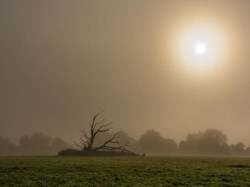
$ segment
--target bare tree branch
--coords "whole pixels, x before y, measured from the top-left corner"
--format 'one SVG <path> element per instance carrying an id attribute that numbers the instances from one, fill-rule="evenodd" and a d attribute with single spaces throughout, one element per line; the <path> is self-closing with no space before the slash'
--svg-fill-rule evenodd
<path id="1" fill-rule="evenodd" d="M 121 145 L 119 141 L 121 131 L 114 133 L 116 134 L 111 134 L 107 139 L 107 140 L 102 143 L 102 144 L 98 146 L 94 146 L 95 138 L 96 140 L 97 135 L 102 133 L 109 132 L 112 128 L 109 126 L 113 123 L 111 122 L 104 124 L 103 124 L 105 121 L 104 117 L 102 120 L 98 121 L 97 120 L 99 116 L 103 113 L 103 111 L 98 113 L 94 116 L 90 125 L 90 130 L 88 135 L 85 130 L 81 130 L 80 133 L 81 131 L 80 143 L 75 143 L 79 148 L 83 150 L 94 151 L 102 150 L 113 151 L 115 150 L 118 151 L 130 152 L 124 147 L 128 146 L 128 143 Z"/>

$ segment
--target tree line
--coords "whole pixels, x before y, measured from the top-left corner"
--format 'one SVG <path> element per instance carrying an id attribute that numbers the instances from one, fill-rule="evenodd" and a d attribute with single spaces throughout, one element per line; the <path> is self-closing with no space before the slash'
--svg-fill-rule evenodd
<path id="1" fill-rule="evenodd" d="M 218 130 L 214 129 L 207 129 L 206 131 L 202 131 L 197 133 L 188 134 L 185 140 L 183 140 L 178 143 L 173 139 L 162 137 L 160 133 L 154 130 L 148 130 L 143 134 L 136 140 L 128 135 L 128 134 L 122 131 L 119 134 L 119 140 L 122 145 L 127 145 L 126 149 L 138 153 L 144 153 L 150 155 L 173 155 L 177 154 L 186 155 L 227 155 L 250 156 L 250 147 L 245 146 L 244 143 L 240 142 L 233 144 L 229 144 L 227 137 L 224 133 Z M 71 145 L 60 138 L 53 138 L 43 133 L 35 133 L 29 136 L 25 135 L 20 137 L 18 144 L 14 144 L 11 140 L 0 136 L 0 154 L 3 155 L 55 155 L 61 150 L 65 149 L 72 148 L 72 145 Z M 95 141 L 96 144 L 100 144 L 105 141 L 111 135 L 106 132 L 99 134 Z"/>
<path id="2" fill-rule="evenodd" d="M 71 148 L 72 146 L 60 138 L 59 137 L 55 138 L 53 138 L 43 133 L 39 132 L 40 133 L 34 133 L 30 136 L 26 135 L 21 136 L 18 142 L 18 144 L 14 144 L 10 139 L 6 138 L 0 136 L 0 155 L 56 155 L 58 151 L 64 149 Z"/>
<path id="3" fill-rule="evenodd" d="M 119 140 L 120 145 L 129 145 L 125 148 L 128 150 L 137 153 L 143 153 L 151 155 L 175 155 L 179 154 L 184 155 L 219 155 L 224 156 L 228 155 L 241 156 L 250 156 L 250 147 L 245 146 L 244 143 L 240 142 L 230 145 L 227 141 L 227 136 L 219 130 L 213 129 L 208 129 L 205 131 L 196 133 L 188 134 L 185 140 L 181 140 L 179 144 L 173 139 L 162 137 L 160 133 L 154 130 L 148 130 L 143 134 L 142 134 L 138 140 L 136 140 L 128 135 L 128 134 L 122 131 L 119 134 Z M 94 142 L 98 145 L 104 142 L 110 138 L 110 134 L 105 132 L 103 133 L 99 133 Z"/>
<path id="4" fill-rule="evenodd" d="M 175 140 L 167 138 L 162 137 L 159 132 L 153 130 L 149 130 L 139 138 L 138 143 L 140 146 L 141 151 L 150 154 L 171 154 L 194 155 L 223 155 L 246 156 L 250 156 L 250 147 L 245 146 L 244 143 L 240 142 L 233 144 L 229 144 L 227 137 L 224 133 L 219 130 L 215 129 L 207 129 L 206 131 L 202 131 L 197 133 L 188 134 L 185 140 L 182 140 L 178 145 Z"/>

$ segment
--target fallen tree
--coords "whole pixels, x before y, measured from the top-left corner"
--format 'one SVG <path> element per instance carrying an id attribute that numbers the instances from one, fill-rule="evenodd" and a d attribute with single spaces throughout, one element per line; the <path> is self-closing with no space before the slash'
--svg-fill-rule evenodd
<path id="1" fill-rule="evenodd" d="M 92 121 L 89 128 L 89 131 L 84 130 L 84 129 L 80 131 L 81 134 L 79 142 L 74 142 L 78 149 L 73 149 L 63 150 L 58 153 L 58 155 L 63 155 L 67 156 L 74 155 L 98 156 L 123 156 L 121 155 L 128 156 L 137 155 L 137 154 L 133 152 L 128 150 L 127 147 L 129 146 L 129 142 L 125 143 L 126 144 L 121 144 L 119 140 L 121 131 L 115 132 L 117 133 L 110 133 L 112 122 L 110 122 L 106 123 L 104 117 L 103 119 L 99 119 L 101 114 L 104 112 L 98 112 L 92 119 Z M 97 141 L 97 137 L 105 133 L 110 135 L 103 142 L 99 143 Z"/>

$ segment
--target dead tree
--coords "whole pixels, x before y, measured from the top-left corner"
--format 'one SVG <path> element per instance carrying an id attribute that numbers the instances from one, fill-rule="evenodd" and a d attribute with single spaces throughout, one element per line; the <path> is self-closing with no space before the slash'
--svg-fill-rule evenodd
<path id="1" fill-rule="evenodd" d="M 107 139 L 102 143 L 99 145 L 95 145 L 95 143 L 96 137 L 102 133 L 107 133 L 112 129 L 110 126 L 113 122 L 105 123 L 105 119 L 98 120 L 98 117 L 104 112 L 99 112 L 94 116 L 90 125 L 90 129 L 88 133 L 84 130 L 80 130 L 81 134 L 80 141 L 79 143 L 75 143 L 81 150 L 86 151 L 114 151 L 131 152 L 126 149 L 128 145 L 128 143 L 124 144 L 120 144 L 119 140 L 120 136 L 119 135 L 121 131 L 117 132 L 113 134 L 111 133 Z"/>

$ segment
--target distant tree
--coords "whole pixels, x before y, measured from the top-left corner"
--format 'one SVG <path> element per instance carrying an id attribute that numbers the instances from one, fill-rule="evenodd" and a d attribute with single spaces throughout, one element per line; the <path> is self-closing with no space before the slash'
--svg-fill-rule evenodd
<path id="1" fill-rule="evenodd" d="M 204 136 L 204 132 L 198 132 L 200 133 L 188 134 L 186 139 L 185 141 L 181 141 L 179 144 L 179 149 L 181 153 L 194 153 L 201 152 L 201 149 L 204 149 L 202 143 Z"/>
<path id="2" fill-rule="evenodd" d="M 236 155 L 243 155 L 247 152 L 245 152 L 245 147 L 244 143 L 240 142 L 236 143 L 238 144 L 234 144 L 230 145 L 230 148 L 231 154 Z"/>
<path id="3" fill-rule="evenodd" d="M 245 150 L 246 155 L 250 156 L 250 147 L 247 147 Z"/>
<path id="4" fill-rule="evenodd" d="M 72 146 L 62 140 L 63 139 L 57 138 L 51 138 L 50 136 L 46 135 L 43 133 L 35 133 L 30 136 L 25 135 L 21 137 L 20 138 L 18 148 L 19 146 L 20 154 L 45 155 L 50 155 L 57 154 L 60 150 L 68 148 L 71 148 Z"/>
<path id="5" fill-rule="evenodd" d="M 227 143 L 227 136 L 220 131 L 215 129 L 207 129 L 205 132 L 201 132 L 192 134 L 188 134 L 188 135 L 185 141 L 181 141 L 179 145 L 179 149 L 181 153 L 192 154 L 208 154 L 221 155 L 228 154 L 229 152 L 229 147 Z"/>
<path id="6" fill-rule="evenodd" d="M 36 153 L 37 151 L 37 154 L 48 153 L 50 152 L 50 143 L 52 140 L 52 138 L 50 136 L 46 135 L 43 133 L 35 133 L 30 136 L 30 139 L 33 143 L 33 149 Z"/>
<path id="7" fill-rule="evenodd" d="M 140 139 L 139 140 L 139 144 L 141 147 L 142 152 L 144 152 L 150 154 L 167 154 L 176 153 L 177 151 L 177 144 L 174 140 L 170 139 L 164 138 L 160 135 L 160 133 L 153 130 L 148 130 L 145 134 L 141 135 Z"/>
<path id="8" fill-rule="evenodd" d="M 127 149 L 134 152 L 141 152 L 139 143 L 138 141 L 131 137 L 126 133 L 122 131 L 120 131 L 119 139 L 120 143 L 124 145 L 125 144 L 127 144 Z"/>
<path id="9" fill-rule="evenodd" d="M 19 142 L 19 149 L 22 155 L 23 154 L 28 154 L 32 153 L 32 143 L 29 136 L 28 135 L 24 135 L 20 137 Z"/>
<path id="10" fill-rule="evenodd" d="M 43 133 L 35 133 L 30 136 L 30 137 L 26 135 L 21 137 L 19 141 L 20 150 L 21 150 L 23 154 L 38 154 L 36 155 L 45 154 L 49 154 L 50 152 L 50 143 L 52 139 L 52 138 L 48 136 Z"/>
<path id="11" fill-rule="evenodd" d="M 119 140 L 121 132 L 121 131 L 114 133 L 110 133 L 111 127 L 109 126 L 113 123 L 111 122 L 105 123 L 105 119 L 103 119 L 99 120 L 98 117 L 104 112 L 99 112 L 101 113 L 98 113 L 93 117 L 89 132 L 85 131 L 86 130 L 81 130 L 80 142 L 79 143 L 75 142 L 76 145 L 81 149 L 85 151 L 105 151 L 116 151 L 129 152 L 126 148 L 127 144 L 129 143 L 121 144 Z M 96 142 L 98 136 L 99 136 L 104 133 L 106 133 L 110 135 L 102 142 Z"/>
<path id="12" fill-rule="evenodd" d="M 9 139 L 1 137 L 0 138 L 0 155 L 10 155 L 15 154 L 17 153 L 17 149 L 16 145 L 12 143 Z"/>
<path id="13" fill-rule="evenodd" d="M 72 146 L 66 142 L 61 139 L 61 138 L 58 137 L 53 139 L 52 140 L 50 144 L 50 153 L 55 154 L 59 153 L 57 152 L 64 149 L 71 148 Z"/>

